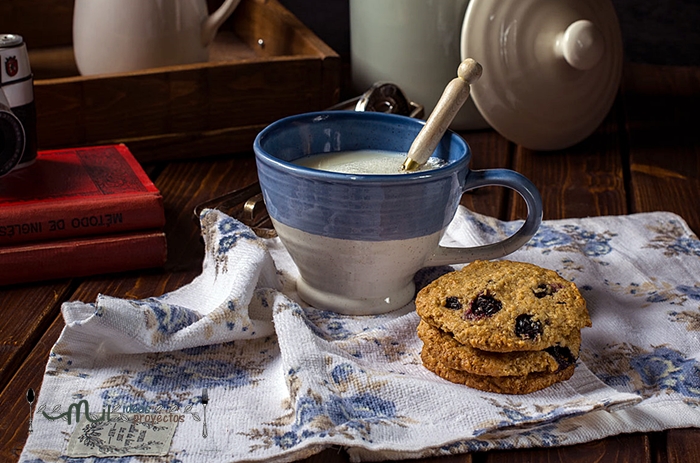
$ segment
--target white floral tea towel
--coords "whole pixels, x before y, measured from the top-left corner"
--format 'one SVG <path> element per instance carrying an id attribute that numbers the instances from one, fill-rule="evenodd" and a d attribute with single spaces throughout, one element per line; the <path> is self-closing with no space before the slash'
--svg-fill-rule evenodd
<path id="1" fill-rule="evenodd" d="M 353 461 L 412 458 L 489 449 L 569 445 L 620 433 L 700 426 L 700 243 L 679 216 L 663 213 L 544 222 L 536 236 L 522 249 L 507 258 L 552 268 L 578 285 L 587 301 L 594 327 L 583 330 L 582 356 L 572 379 L 528 395 L 516 396 L 487 393 L 444 381 L 421 366 L 419 355 L 421 344 L 415 332 L 419 320 L 412 304 L 390 314 L 360 317 L 343 316 L 305 306 L 295 294 L 296 268 L 278 239 L 261 240 L 245 226 L 217 211 L 205 210 L 200 218 L 207 249 L 200 277 L 175 292 L 139 301 L 100 296 L 94 303 L 73 302 L 63 305 L 66 327 L 49 357 L 30 436 L 19 461 L 35 463 L 67 461 L 71 436 L 96 456 L 74 458 L 71 462 L 91 462 L 108 454 L 121 463 L 141 461 L 137 456 L 148 444 L 140 427 L 175 429 L 170 440 L 156 438 L 166 454 L 148 460 L 185 462 L 286 461 L 306 457 L 332 445 L 346 449 Z M 475 245 L 493 241 L 516 230 L 520 223 L 499 221 L 460 209 L 443 240 L 446 245 Z M 80 423 L 66 410 L 81 403 L 96 412 L 108 410 L 109 420 L 94 413 Z M 415 277 L 419 288 L 451 268 L 426 268 Z M 135 423 L 120 439 L 115 423 Z"/>

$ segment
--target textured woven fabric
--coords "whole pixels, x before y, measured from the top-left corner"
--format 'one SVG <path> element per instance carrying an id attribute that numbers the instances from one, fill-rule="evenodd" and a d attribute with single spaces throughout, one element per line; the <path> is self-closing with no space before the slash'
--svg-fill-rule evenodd
<path id="1" fill-rule="evenodd" d="M 76 423 L 50 419 L 80 399 L 96 410 L 111 409 L 111 420 L 131 420 L 134 412 L 179 414 L 181 418 L 164 461 L 207 462 L 294 460 L 333 446 L 345 448 L 353 461 L 392 459 L 505 448 L 569 445 L 620 433 L 700 426 L 700 243 L 680 217 L 664 212 L 633 215 L 544 222 L 534 239 L 507 259 L 529 262 L 555 270 L 577 284 L 588 303 L 593 326 L 582 331 L 581 357 L 572 379 L 528 395 L 502 395 L 483 392 L 442 380 L 421 366 L 416 328 L 419 320 L 412 303 L 395 312 L 378 316 L 350 317 L 314 309 L 299 301 L 294 289 L 297 271 L 280 241 L 258 239 L 247 227 L 217 211 L 205 210 L 201 218 L 206 250 L 202 273 L 193 282 L 171 293 L 141 300 L 128 300 L 102 295 L 95 301 L 65 303 L 62 309 L 67 326 L 51 352 L 22 462 L 64 462 L 69 438 Z M 521 223 L 499 221 L 460 209 L 442 241 L 446 245 L 474 245 L 492 242 L 513 232 Z M 415 277 L 419 288 L 452 268 L 424 268 Z M 201 398 L 207 388 L 207 437 L 203 437 L 204 412 Z M 88 442 L 99 451 L 101 442 Z M 132 461 L 126 454 L 119 463 Z"/>

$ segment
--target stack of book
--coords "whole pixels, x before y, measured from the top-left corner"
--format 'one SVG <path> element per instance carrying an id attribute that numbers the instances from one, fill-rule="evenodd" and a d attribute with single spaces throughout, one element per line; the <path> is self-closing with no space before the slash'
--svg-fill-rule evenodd
<path id="1" fill-rule="evenodd" d="M 34 164 L 0 178 L 0 285 L 52 279 L 84 276 L 162 266 L 168 253 L 164 231 L 165 218 L 162 195 L 124 144 L 47 151 L 40 151 Z"/>

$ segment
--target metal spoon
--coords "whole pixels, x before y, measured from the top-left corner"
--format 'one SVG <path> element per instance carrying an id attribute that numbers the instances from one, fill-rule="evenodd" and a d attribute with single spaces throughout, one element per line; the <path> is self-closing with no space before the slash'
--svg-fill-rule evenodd
<path id="1" fill-rule="evenodd" d="M 372 86 L 361 95 L 339 103 L 328 108 L 328 110 L 352 110 L 362 112 L 380 112 L 398 114 L 416 118 L 422 117 L 424 110 L 423 106 L 413 101 L 409 100 L 403 91 L 396 84 L 389 82 L 375 82 Z"/>
<path id="2" fill-rule="evenodd" d="M 411 145 L 401 170 L 406 171 L 416 170 L 426 162 L 431 155 L 458 111 L 467 99 L 470 91 L 470 85 L 477 81 L 482 73 L 482 66 L 471 58 L 467 58 L 458 66 L 458 76 L 449 82 L 431 114 Z"/>
<path id="3" fill-rule="evenodd" d="M 26 400 L 28 401 L 29 405 L 30 412 L 29 415 L 29 433 L 33 433 L 33 428 L 32 405 L 35 399 L 35 394 L 33 389 L 29 388 L 26 393 Z"/>

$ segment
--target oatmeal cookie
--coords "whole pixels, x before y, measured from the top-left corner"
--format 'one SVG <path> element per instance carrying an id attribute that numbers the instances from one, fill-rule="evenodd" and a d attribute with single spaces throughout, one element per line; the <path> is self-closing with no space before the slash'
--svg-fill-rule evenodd
<path id="1" fill-rule="evenodd" d="M 553 373 L 540 372 L 517 376 L 497 376 L 477 375 L 447 367 L 429 355 L 421 353 L 422 362 L 426 368 L 442 378 L 454 383 L 463 384 L 472 388 L 488 392 L 507 394 L 528 394 L 545 388 L 562 381 L 569 379 L 574 374 L 575 364 Z"/>
<path id="2" fill-rule="evenodd" d="M 581 341 L 580 330 L 575 330 L 562 338 L 556 345 L 548 347 L 541 351 L 531 351 L 509 352 L 505 353 L 484 351 L 457 342 L 453 336 L 434 327 L 422 320 L 417 327 L 418 336 L 424 343 L 423 352 L 448 368 L 467 372 L 472 374 L 492 376 L 519 376 L 537 372 L 544 372 L 553 373 L 569 367 L 577 361 Z"/>
<path id="3" fill-rule="evenodd" d="M 585 301 L 574 283 L 568 281 L 553 271 L 528 263 L 501 260 L 497 261 L 476 261 L 459 270 L 442 276 L 423 288 L 416 297 L 416 307 L 418 315 L 429 324 L 453 335 L 458 342 L 478 349 L 495 352 L 530 351 L 540 351 L 557 344 L 564 336 L 591 324 Z"/>

